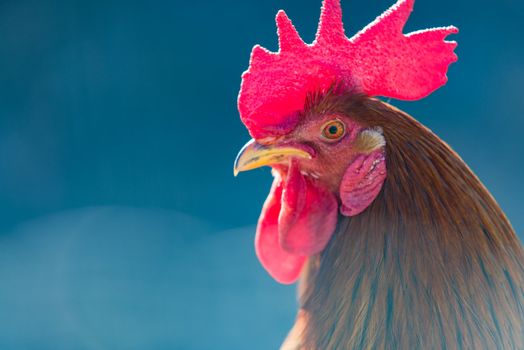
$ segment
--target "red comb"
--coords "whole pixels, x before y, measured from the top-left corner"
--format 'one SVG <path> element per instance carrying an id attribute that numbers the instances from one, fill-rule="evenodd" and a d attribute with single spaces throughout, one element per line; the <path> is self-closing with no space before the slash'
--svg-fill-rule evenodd
<path id="1" fill-rule="evenodd" d="M 327 91 L 334 83 L 346 89 L 364 93 L 370 96 L 381 96 L 405 100 L 415 100 L 425 97 L 446 83 L 447 67 L 458 58 L 454 53 L 456 42 L 443 41 L 447 35 L 459 32 L 454 26 L 422 30 L 403 35 L 402 30 L 413 8 L 414 0 L 400 0 L 375 20 L 350 39 L 345 36 L 343 27 L 340 0 L 324 0 L 320 21 L 315 41 L 311 44 L 305 44 L 284 11 L 279 11 L 276 18 L 280 51 L 273 53 L 257 45 L 252 50 L 249 69 L 243 74 L 238 106 L 241 118 L 253 137 L 258 138 L 285 134 L 294 128 L 298 121 L 308 93 L 316 91 Z"/>

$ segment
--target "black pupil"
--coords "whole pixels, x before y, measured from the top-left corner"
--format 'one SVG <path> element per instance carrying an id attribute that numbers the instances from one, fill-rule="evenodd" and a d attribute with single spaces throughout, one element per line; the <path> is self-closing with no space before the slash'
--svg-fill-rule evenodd
<path id="1" fill-rule="evenodd" d="M 328 128 L 328 130 L 329 134 L 334 135 L 336 135 L 338 132 L 338 127 L 335 125 L 333 125 Z"/>

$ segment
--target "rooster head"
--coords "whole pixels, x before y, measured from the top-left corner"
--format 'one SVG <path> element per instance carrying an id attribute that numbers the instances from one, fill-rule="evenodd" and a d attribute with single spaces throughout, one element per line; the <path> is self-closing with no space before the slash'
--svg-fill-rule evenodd
<path id="1" fill-rule="evenodd" d="M 340 0 L 324 0 L 316 40 L 311 44 L 304 43 L 284 12 L 280 11 L 276 17 L 280 50 L 275 54 L 257 45 L 252 51 L 249 69 L 243 74 L 238 106 L 241 118 L 253 138 L 240 151 L 234 165 L 235 174 L 263 166 L 272 166 L 274 179 L 270 193 L 263 207 L 258 224 L 255 242 L 256 253 L 262 264 L 273 278 L 282 283 L 293 283 L 298 277 L 307 258 L 322 251 L 335 231 L 340 215 L 351 216 L 360 214 L 372 203 L 380 192 L 387 174 L 386 140 L 380 125 L 370 125 L 348 111 L 347 100 L 339 96 L 380 96 L 408 100 L 421 99 L 446 83 L 447 67 L 457 59 L 454 50 L 456 43 L 443 40 L 447 35 L 458 31 L 453 27 L 436 28 L 403 34 L 402 29 L 412 9 L 414 0 L 400 0 L 364 29 L 351 38 L 344 36 Z"/>

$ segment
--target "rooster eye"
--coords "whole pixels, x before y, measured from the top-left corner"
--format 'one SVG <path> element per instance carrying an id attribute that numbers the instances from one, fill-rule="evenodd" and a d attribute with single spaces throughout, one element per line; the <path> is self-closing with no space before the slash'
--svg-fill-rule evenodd
<path id="1" fill-rule="evenodd" d="M 345 134 L 345 126 L 343 122 L 337 119 L 329 121 L 322 126 L 321 131 L 323 137 L 328 140 L 333 141 L 337 140 L 344 136 Z"/>

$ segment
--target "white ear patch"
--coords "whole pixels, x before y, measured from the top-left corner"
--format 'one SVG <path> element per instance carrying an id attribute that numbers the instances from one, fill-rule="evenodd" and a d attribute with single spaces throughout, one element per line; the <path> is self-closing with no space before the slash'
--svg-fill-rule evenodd
<path id="1" fill-rule="evenodd" d="M 360 153 L 367 154 L 372 152 L 385 146 L 386 142 L 384 137 L 382 128 L 378 127 L 374 127 L 376 128 L 366 129 L 360 132 L 356 139 L 354 143 L 354 150 Z"/>

